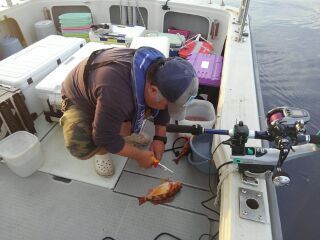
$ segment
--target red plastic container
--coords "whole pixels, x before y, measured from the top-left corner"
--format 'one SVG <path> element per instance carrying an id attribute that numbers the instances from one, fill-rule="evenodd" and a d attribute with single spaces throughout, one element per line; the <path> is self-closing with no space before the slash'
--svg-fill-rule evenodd
<path id="1" fill-rule="evenodd" d="M 186 58 L 192 54 L 199 53 L 209 54 L 213 52 L 214 49 L 212 43 L 209 42 L 203 38 L 202 38 L 200 34 L 199 34 L 186 41 L 185 45 L 180 48 L 179 53 L 178 53 L 180 57 L 185 58 Z"/>

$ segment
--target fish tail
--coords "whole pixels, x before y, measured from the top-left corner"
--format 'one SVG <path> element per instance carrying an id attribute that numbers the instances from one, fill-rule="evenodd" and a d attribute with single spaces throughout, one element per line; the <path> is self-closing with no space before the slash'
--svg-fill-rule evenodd
<path id="1" fill-rule="evenodd" d="M 138 197 L 139 203 L 139 205 L 141 205 L 147 201 L 147 198 L 145 197 Z"/>

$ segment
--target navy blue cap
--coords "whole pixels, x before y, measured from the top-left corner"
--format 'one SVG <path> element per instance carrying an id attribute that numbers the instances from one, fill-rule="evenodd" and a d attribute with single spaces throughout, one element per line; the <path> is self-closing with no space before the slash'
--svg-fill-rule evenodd
<path id="1" fill-rule="evenodd" d="M 162 95 L 170 102 L 168 107 L 170 116 L 178 120 L 183 119 L 186 105 L 189 101 L 197 95 L 199 82 L 195 71 L 192 65 L 186 60 L 179 57 L 175 57 L 167 60 L 159 69 L 155 76 L 157 85 Z"/>

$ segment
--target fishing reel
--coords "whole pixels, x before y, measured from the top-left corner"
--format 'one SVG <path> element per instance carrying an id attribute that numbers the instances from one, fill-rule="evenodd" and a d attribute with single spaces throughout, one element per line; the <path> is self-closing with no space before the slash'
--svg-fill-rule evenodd
<path id="1" fill-rule="evenodd" d="M 300 134 L 305 134 L 306 130 L 304 125 L 309 122 L 310 118 L 308 111 L 301 109 L 289 107 L 278 107 L 273 109 L 268 112 L 266 118 L 268 131 L 271 136 L 274 140 L 276 144 L 278 149 L 282 149 L 281 142 L 284 138 L 291 142 L 289 143 L 293 146 L 297 145 L 298 143 L 297 139 Z"/>
<path id="2" fill-rule="evenodd" d="M 289 175 L 283 171 L 282 171 L 281 167 L 286 158 L 291 150 L 293 150 L 292 146 L 297 145 L 299 136 L 305 134 L 306 131 L 305 124 L 309 122 L 310 118 L 310 114 L 305 110 L 297 108 L 287 107 L 278 107 L 273 109 L 268 112 L 266 117 L 267 127 L 268 132 L 272 141 L 276 148 L 280 150 L 279 157 L 276 167 L 274 171 L 272 179 L 275 185 L 278 186 L 288 185 L 290 181 Z"/>

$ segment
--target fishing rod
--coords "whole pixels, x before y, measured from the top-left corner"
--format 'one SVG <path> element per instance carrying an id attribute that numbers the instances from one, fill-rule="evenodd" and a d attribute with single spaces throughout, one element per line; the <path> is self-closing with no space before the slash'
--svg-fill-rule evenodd
<path id="1" fill-rule="evenodd" d="M 290 181 L 289 175 L 281 169 L 285 160 L 287 161 L 306 156 L 315 154 L 316 152 L 320 152 L 320 132 L 316 135 L 312 135 L 306 134 L 306 130 L 305 125 L 309 122 L 310 118 L 309 112 L 303 109 L 288 107 L 278 107 L 269 111 L 266 116 L 267 130 L 263 131 L 249 130 L 248 126 L 241 121 L 233 126 L 230 130 L 204 128 L 200 125 L 195 125 L 191 126 L 172 124 L 167 125 L 167 132 L 184 133 L 190 133 L 193 135 L 208 134 L 227 135 L 231 138 L 221 144 L 230 145 L 232 152 L 229 163 L 238 164 L 239 172 L 262 173 L 269 171 L 273 172 L 272 180 L 276 186 L 288 185 Z M 247 147 L 246 145 L 248 138 L 266 140 L 271 143 L 271 148 L 253 147 Z"/>

